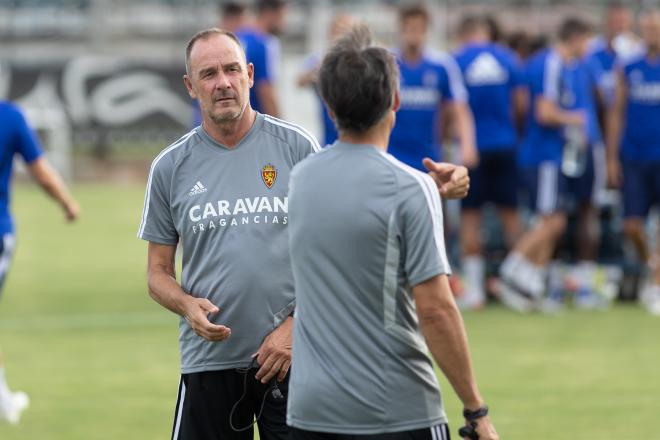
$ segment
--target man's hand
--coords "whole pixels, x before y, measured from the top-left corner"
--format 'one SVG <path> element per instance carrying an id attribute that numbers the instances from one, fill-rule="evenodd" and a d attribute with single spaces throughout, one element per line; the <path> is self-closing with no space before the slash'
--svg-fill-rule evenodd
<path id="1" fill-rule="evenodd" d="M 477 422 L 478 422 L 476 429 L 478 435 L 479 440 L 499 440 L 499 437 L 489 417 L 485 416 L 486 417 L 479 418 Z"/>
<path id="2" fill-rule="evenodd" d="M 275 375 L 280 382 L 284 380 L 289 369 L 291 362 L 292 332 L 293 317 L 288 317 L 283 323 L 264 339 L 264 341 L 255 355 L 257 362 L 260 366 L 255 377 L 263 383 L 268 383 Z"/>
<path id="3" fill-rule="evenodd" d="M 436 162 L 426 157 L 423 161 L 424 166 L 428 170 L 430 175 L 436 183 L 441 195 L 448 199 L 460 199 L 465 197 L 468 193 L 470 180 L 467 168 L 453 164 L 441 162 L 441 163 Z"/>
<path id="4" fill-rule="evenodd" d="M 184 307 L 184 317 L 188 322 L 197 335 L 209 341 L 218 342 L 227 339 L 231 334 L 231 329 L 225 326 L 213 324 L 208 319 L 209 315 L 217 313 L 221 310 L 205 298 L 197 298 L 190 296 Z"/>
<path id="5" fill-rule="evenodd" d="M 66 220 L 69 222 L 73 222 L 79 217 L 80 213 L 80 207 L 75 200 L 71 200 L 66 203 L 63 207 L 65 214 Z"/>

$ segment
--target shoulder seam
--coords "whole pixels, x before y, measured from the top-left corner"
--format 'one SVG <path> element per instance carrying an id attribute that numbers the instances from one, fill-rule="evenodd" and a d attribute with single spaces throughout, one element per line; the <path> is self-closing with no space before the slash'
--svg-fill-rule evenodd
<path id="1" fill-rule="evenodd" d="M 269 115 L 265 115 L 264 120 L 272 124 L 280 126 L 296 132 L 304 137 L 310 143 L 312 152 L 317 152 L 321 150 L 321 148 L 318 142 L 314 136 L 301 126 L 273 117 Z"/>
<path id="2" fill-rule="evenodd" d="M 138 233 L 138 237 L 142 238 L 143 233 L 146 226 L 146 222 L 148 215 L 152 181 L 154 171 L 158 162 L 170 152 L 185 144 L 185 142 L 197 132 L 193 129 L 174 143 L 162 151 L 154 160 L 151 166 L 147 183 L 147 189 L 144 202 L 142 219 Z"/>

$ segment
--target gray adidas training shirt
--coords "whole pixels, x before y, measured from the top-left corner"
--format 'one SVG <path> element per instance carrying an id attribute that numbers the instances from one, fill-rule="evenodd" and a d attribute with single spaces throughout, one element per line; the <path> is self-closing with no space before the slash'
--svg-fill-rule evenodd
<path id="1" fill-rule="evenodd" d="M 436 185 L 430 177 L 405 165 L 373 146 L 338 143 L 309 158 L 293 169 L 290 184 L 290 252 L 296 292 L 296 315 L 293 338 L 293 362 L 290 381 L 287 422 L 290 426 L 311 431 L 351 434 L 373 434 L 419 429 L 446 422 L 438 384 L 423 336 L 419 328 L 411 287 L 437 275 L 449 273 L 442 229 L 442 211 Z"/>
<path id="2" fill-rule="evenodd" d="M 290 265 L 287 229 L 288 221 L 288 181 L 291 168 L 311 153 L 320 149 L 314 137 L 300 127 L 269 116 L 258 114 L 253 127 L 236 147 L 229 149 L 216 142 L 199 126 L 164 150 L 153 162 L 148 180 L 143 216 L 138 236 L 152 242 L 169 245 L 182 244 L 183 257 L 181 285 L 184 291 L 194 296 L 207 298 L 220 308 L 220 313 L 211 316 L 212 322 L 230 327 L 233 334 L 224 342 L 209 342 L 196 335 L 184 318 L 180 319 L 181 372 L 186 373 L 234 368 L 248 365 L 264 338 L 290 314 L 294 306 L 293 280 Z"/>

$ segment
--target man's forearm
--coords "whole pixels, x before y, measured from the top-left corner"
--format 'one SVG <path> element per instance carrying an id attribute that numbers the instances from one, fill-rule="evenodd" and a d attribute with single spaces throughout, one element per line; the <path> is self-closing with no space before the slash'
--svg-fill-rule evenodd
<path id="1" fill-rule="evenodd" d="M 536 105 L 536 117 L 539 123 L 543 125 L 550 126 L 577 125 L 583 124 L 584 117 L 581 111 L 568 111 L 560 109 L 555 103 L 543 98 L 537 98 Z"/>
<path id="2" fill-rule="evenodd" d="M 458 309 L 455 305 L 447 305 L 438 309 L 433 313 L 420 318 L 420 325 L 434 359 L 463 403 L 465 408 L 474 410 L 483 404 L 473 372 L 463 320 Z"/>
<path id="3" fill-rule="evenodd" d="M 275 89 L 272 84 L 266 82 L 262 82 L 255 86 L 257 88 L 257 92 L 262 108 L 263 113 L 279 118 L 281 116 L 279 107 L 275 93 Z"/>
<path id="4" fill-rule="evenodd" d="M 45 158 L 41 157 L 32 164 L 30 166 L 30 170 L 34 178 L 41 188 L 52 198 L 58 202 L 61 206 L 65 207 L 72 203 L 73 199 L 66 186 L 54 168 L 49 164 Z"/>
<path id="5" fill-rule="evenodd" d="M 175 313 L 181 316 L 185 316 L 185 302 L 191 296 L 184 292 L 180 285 L 177 282 L 173 275 L 163 270 L 149 272 L 148 283 L 148 289 L 151 297 L 162 306 Z"/>
<path id="6" fill-rule="evenodd" d="M 467 151 L 476 151 L 476 145 L 475 132 L 474 119 L 471 111 L 466 103 L 455 103 L 455 113 L 456 129 L 461 147 L 461 150 L 465 153 Z"/>
<path id="7" fill-rule="evenodd" d="M 621 133 L 621 121 L 622 113 L 614 109 L 608 113 L 607 118 L 606 145 L 606 152 L 608 160 L 613 160 L 618 159 L 619 141 Z"/>

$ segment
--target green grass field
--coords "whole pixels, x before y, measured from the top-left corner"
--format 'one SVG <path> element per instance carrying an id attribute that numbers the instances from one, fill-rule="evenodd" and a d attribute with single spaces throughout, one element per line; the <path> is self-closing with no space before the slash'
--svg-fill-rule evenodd
<path id="1" fill-rule="evenodd" d="M 146 244 L 134 237 L 141 212 L 143 188 L 139 186 L 84 185 L 74 188 L 84 210 L 79 224 L 65 225 L 57 208 L 33 186 L 17 186 L 14 195 L 14 209 L 18 225 L 18 249 L 0 308 L 0 341 L 11 387 L 28 391 L 32 403 L 19 426 L 0 425 L 0 440 L 165 439 L 169 437 L 178 381 L 177 318 L 148 299 L 145 287 Z M 660 439 L 660 319 L 650 317 L 634 306 L 619 306 L 608 312 L 568 312 L 560 316 L 518 316 L 498 308 L 465 315 L 479 381 L 502 439 Z M 444 380 L 444 394 L 454 434 L 460 420 L 460 405 Z"/>

